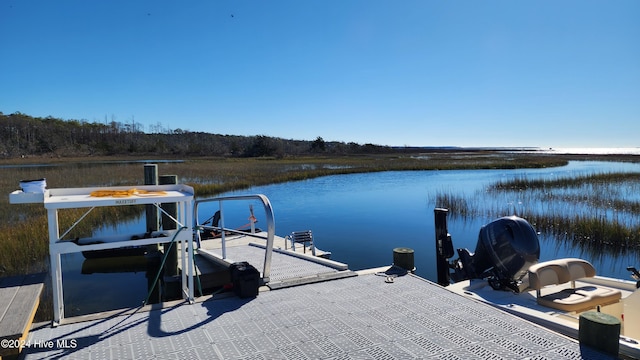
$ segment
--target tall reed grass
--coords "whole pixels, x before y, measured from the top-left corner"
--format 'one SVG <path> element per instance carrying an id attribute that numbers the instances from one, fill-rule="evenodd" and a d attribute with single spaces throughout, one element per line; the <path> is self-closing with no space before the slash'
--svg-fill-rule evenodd
<path id="1" fill-rule="evenodd" d="M 556 179 L 530 179 L 523 177 L 511 180 L 498 181 L 487 189 L 477 192 L 470 197 L 443 192 L 436 193 L 434 201 L 439 206 L 449 208 L 451 216 L 464 218 L 477 217 L 494 218 L 513 214 L 525 218 L 539 231 L 556 239 L 576 245 L 593 254 L 620 254 L 627 251 L 636 251 L 640 253 L 640 173 L 603 173 Z"/>

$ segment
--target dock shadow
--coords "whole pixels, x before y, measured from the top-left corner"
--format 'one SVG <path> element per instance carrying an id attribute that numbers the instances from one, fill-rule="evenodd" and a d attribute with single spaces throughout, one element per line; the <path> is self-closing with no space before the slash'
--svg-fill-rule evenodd
<path id="1" fill-rule="evenodd" d="M 235 311 L 250 302 L 254 298 L 242 298 L 231 296 L 226 298 L 218 299 L 211 298 L 199 303 L 191 304 L 184 302 L 165 308 L 157 308 L 142 312 L 142 307 L 134 309 L 127 309 L 123 310 L 103 319 L 88 322 L 83 326 L 82 322 L 72 327 L 70 331 L 52 338 L 39 341 L 44 345 L 28 348 L 25 353 L 44 359 L 63 359 L 73 355 L 83 349 L 97 345 L 127 331 L 146 324 L 146 334 L 152 338 L 162 338 L 184 334 L 199 328 L 213 321 L 225 313 Z M 207 310 L 205 318 L 187 327 L 173 331 L 167 331 L 162 328 L 163 319 L 175 311 L 185 306 L 198 306 L 202 306 Z M 105 330 L 94 330 L 104 327 L 108 322 L 121 318 L 118 322 L 110 326 Z M 32 330 L 42 329 L 50 325 L 42 324 Z"/>

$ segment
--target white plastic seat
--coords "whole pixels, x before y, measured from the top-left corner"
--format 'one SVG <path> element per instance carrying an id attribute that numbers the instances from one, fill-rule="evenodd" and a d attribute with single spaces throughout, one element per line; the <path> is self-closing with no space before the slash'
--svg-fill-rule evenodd
<path id="1" fill-rule="evenodd" d="M 594 308 L 599 305 L 605 305 L 617 302 L 621 299 L 621 292 L 618 290 L 594 286 L 575 287 L 575 280 L 595 276 L 596 272 L 592 264 L 584 260 L 575 258 L 566 258 L 539 263 L 530 267 L 528 271 L 530 287 L 536 290 L 537 303 L 544 306 L 565 311 L 579 311 Z M 553 286 L 567 283 L 571 282 L 571 288 Z"/>

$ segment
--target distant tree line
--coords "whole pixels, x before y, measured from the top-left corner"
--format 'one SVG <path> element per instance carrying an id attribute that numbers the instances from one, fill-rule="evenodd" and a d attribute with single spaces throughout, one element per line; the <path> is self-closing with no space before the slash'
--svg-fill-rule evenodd
<path id="1" fill-rule="evenodd" d="M 26 156 L 57 156 L 61 157 L 82 156 L 141 155 L 147 154 L 173 156 L 226 156 L 249 157 L 282 157 L 290 155 L 387 153 L 397 151 L 390 147 L 368 144 L 361 145 L 356 143 L 327 142 L 319 136 L 314 141 L 290 140 L 262 135 L 250 136 L 224 135 L 189 131 L 180 129 L 172 130 L 163 128 L 160 124 L 150 126 L 151 132 L 144 132 L 142 125 L 134 122 L 124 123 L 113 120 L 109 122 L 100 123 L 83 120 L 66 120 L 50 117 L 40 118 L 27 115 L 18 112 L 7 115 L 0 112 L 0 158 L 12 158 Z"/>

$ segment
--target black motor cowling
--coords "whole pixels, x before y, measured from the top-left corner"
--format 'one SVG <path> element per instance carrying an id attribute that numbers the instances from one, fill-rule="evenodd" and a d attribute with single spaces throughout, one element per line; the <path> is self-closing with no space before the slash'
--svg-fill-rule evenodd
<path id="1" fill-rule="evenodd" d="M 525 220 L 516 216 L 509 216 L 500 218 L 482 227 L 479 233 L 478 241 L 476 246 L 475 253 L 471 254 L 465 249 L 458 249 L 459 257 L 459 265 L 465 274 L 467 278 L 488 278 L 494 288 L 508 287 L 514 289 L 526 274 L 529 267 L 538 262 L 540 251 L 539 241 L 536 233 L 532 226 Z"/>

